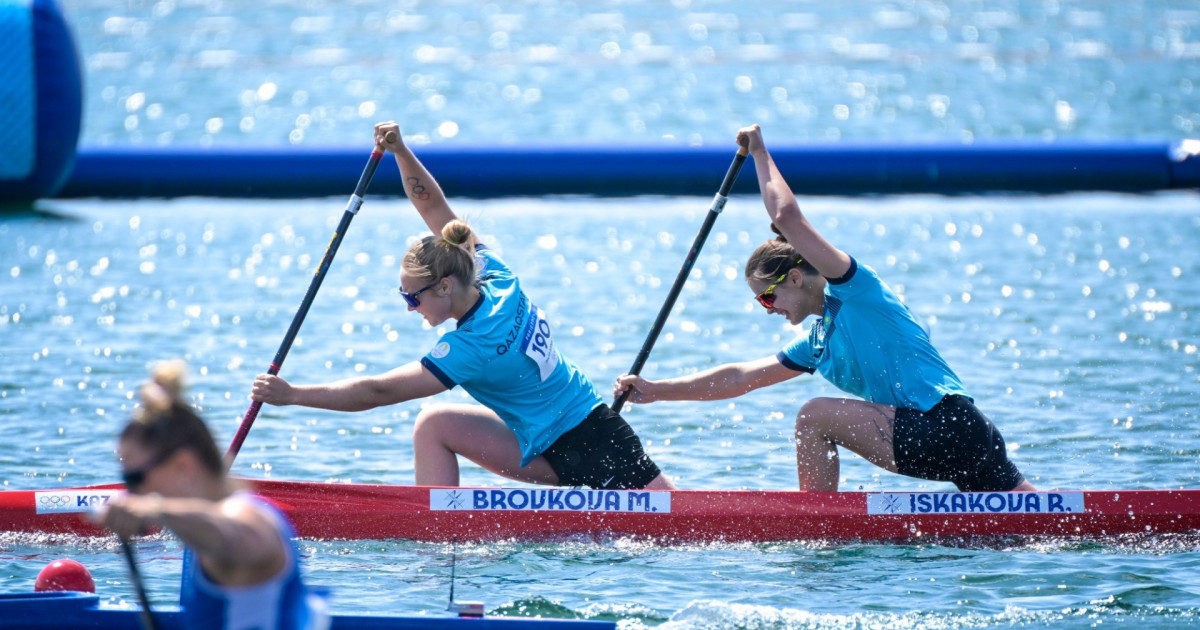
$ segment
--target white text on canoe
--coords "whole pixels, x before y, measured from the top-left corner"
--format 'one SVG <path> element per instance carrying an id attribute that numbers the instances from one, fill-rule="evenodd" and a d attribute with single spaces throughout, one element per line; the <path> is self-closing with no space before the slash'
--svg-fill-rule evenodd
<path id="1" fill-rule="evenodd" d="M 618 490 L 563 489 L 513 489 L 490 488 L 486 489 L 430 489 L 430 510 L 489 510 L 522 511 L 544 510 L 551 511 L 671 513 L 671 492 Z"/>
<path id="2" fill-rule="evenodd" d="M 998 492 L 992 493 L 949 492 L 945 493 L 875 493 L 867 495 L 867 514 L 967 514 L 976 513 L 987 514 L 1010 513 L 1034 514 L 1075 513 L 1085 512 L 1084 495 L 1079 492 Z"/>

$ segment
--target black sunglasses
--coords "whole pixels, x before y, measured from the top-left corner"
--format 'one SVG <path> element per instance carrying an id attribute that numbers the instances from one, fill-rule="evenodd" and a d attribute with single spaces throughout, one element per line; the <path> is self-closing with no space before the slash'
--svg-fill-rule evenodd
<path id="1" fill-rule="evenodd" d="M 136 492 L 137 488 L 145 482 L 147 476 L 153 469 L 162 464 L 176 452 L 179 448 L 172 448 L 162 452 L 138 469 L 128 470 L 122 470 L 122 480 L 127 489 L 132 492 Z"/>
<path id="2" fill-rule="evenodd" d="M 436 282 L 427 286 L 412 293 L 406 293 L 401 286 L 399 293 L 408 305 L 410 307 L 415 309 L 420 306 L 420 302 L 418 296 L 422 293 L 434 287 L 437 283 Z"/>

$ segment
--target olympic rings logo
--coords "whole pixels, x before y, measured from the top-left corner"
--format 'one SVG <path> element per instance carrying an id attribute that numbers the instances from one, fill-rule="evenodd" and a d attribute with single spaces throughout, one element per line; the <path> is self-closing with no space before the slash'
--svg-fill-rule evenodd
<path id="1" fill-rule="evenodd" d="M 87 512 L 107 504 L 111 499 L 123 493 L 113 490 L 74 491 L 68 490 L 60 490 L 35 493 L 34 506 L 37 514 L 55 514 L 79 512 Z"/>
<path id="2" fill-rule="evenodd" d="M 72 504 L 74 497 L 67 495 L 42 495 L 37 498 L 39 504 L 45 508 L 54 509 L 70 506 Z"/>

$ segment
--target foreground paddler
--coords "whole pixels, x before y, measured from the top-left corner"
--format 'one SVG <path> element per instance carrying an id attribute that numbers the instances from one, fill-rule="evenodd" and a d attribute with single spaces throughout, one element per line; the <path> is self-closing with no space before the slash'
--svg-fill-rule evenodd
<path id="1" fill-rule="evenodd" d="M 619 396 L 632 387 L 631 402 L 666 400 L 713 400 L 733 397 L 816 371 L 842 390 L 861 398 L 816 398 L 803 405 L 795 420 L 799 489 L 836 492 L 839 476 L 838 446 L 845 447 L 885 470 L 923 479 L 952 482 L 962 491 L 1035 491 L 1009 459 L 1002 437 L 931 343 L 925 330 L 876 272 L 826 241 L 803 215 L 791 189 L 782 178 L 763 141 L 758 124 L 738 131 L 737 141 L 754 159 L 763 200 L 778 237 L 759 246 L 746 263 L 745 277 L 758 302 L 770 313 L 783 315 L 794 326 L 812 314 L 820 317 L 807 333 L 772 357 L 720 366 L 678 378 L 653 381 L 628 374 L 618 378 L 614 392 Z"/>
<path id="2" fill-rule="evenodd" d="M 323 602 L 308 592 L 300 576 L 299 556 L 291 525 L 278 510 L 246 491 L 239 490 L 226 475 L 224 462 L 205 423 L 182 398 L 182 363 L 158 365 L 149 384 L 142 389 L 142 407 L 121 433 L 118 448 L 127 494 L 114 498 L 91 518 L 126 539 L 154 528 L 167 528 L 186 545 L 180 599 L 186 627 L 200 629 L 240 628 L 295 629 L 320 627 L 325 617 Z"/>
<path id="3" fill-rule="evenodd" d="M 457 487 L 460 478 L 458 454 L 496 474 L 522 482 L 595 488 L 664 489 L 675 488 L 643 450 L 640 440 L 622 417 L 605 404 L 589 378 L 557 349 L 548 320 L 523 291 L 517 276 L 495 252 L 480 243 L 471 228 L 454 214 L 437 182 L 400 138 L 397 124 L 390 122 L 376 125 L 375 143 L 394 153 L 409 198 L 433 234 L 414 243 L 403 257 L 399 292 L 409 310 L 418 312 L 434 328 L 453 318 L 458 327 L 442 336 L 425 357 L 379 375 L 352 378 L 325 384 L 294 386 L 276 375 L 260 374 L 253 385 L 252 398 L 272 405 L 297 405 L 343 411 L 361 411 L 431 396 L 460 385 L 483 405 L 436 405 L 421 410 L 413 429 L 416 484 Z"/>

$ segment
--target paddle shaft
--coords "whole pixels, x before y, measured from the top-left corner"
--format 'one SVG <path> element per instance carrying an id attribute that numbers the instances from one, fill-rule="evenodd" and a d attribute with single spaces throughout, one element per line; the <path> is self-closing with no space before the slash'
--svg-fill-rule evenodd
<path id="1" fill-rule="evenodd" d="M 158 630 L 159 626 L 151 610 L 143 579 L 130 543 L 124 536 L 118 536 L 122 550 L 125 556 L 135 590 L 141 606 L 140 619 L 145 630 Z"/>
<path id="2" fill-rule="evenodd" d="M 347 206 L 304 297 L 267 372 L 272 375 L 278 374 L 323 281 L 350 223 L 363 203 L 363 198 L 385 151 L 381 146 L 375 146 L 368 161 L 348 202 Z M 226 468 L 231 467 L 262 405 L 262 401 L 253 401 L 249 407 L 225 455 Z M 387 137 L 388 142 L 396 141 L 391 131 Z"/>
<path id="3" fill-rule="evenodd" d="M 693 243 L 660 311 L 628 374 L 639 375 L 687 279 L 717 217 L 723 211 L 730 191 L 746 159 L 748 152 L 747 147 L 741 147 L 735 156 L 714 199 L 703 224 Z M 632 391 L 631 387 L 621 394 L 613 404 L 613 410 L 619 413 Z"/>

